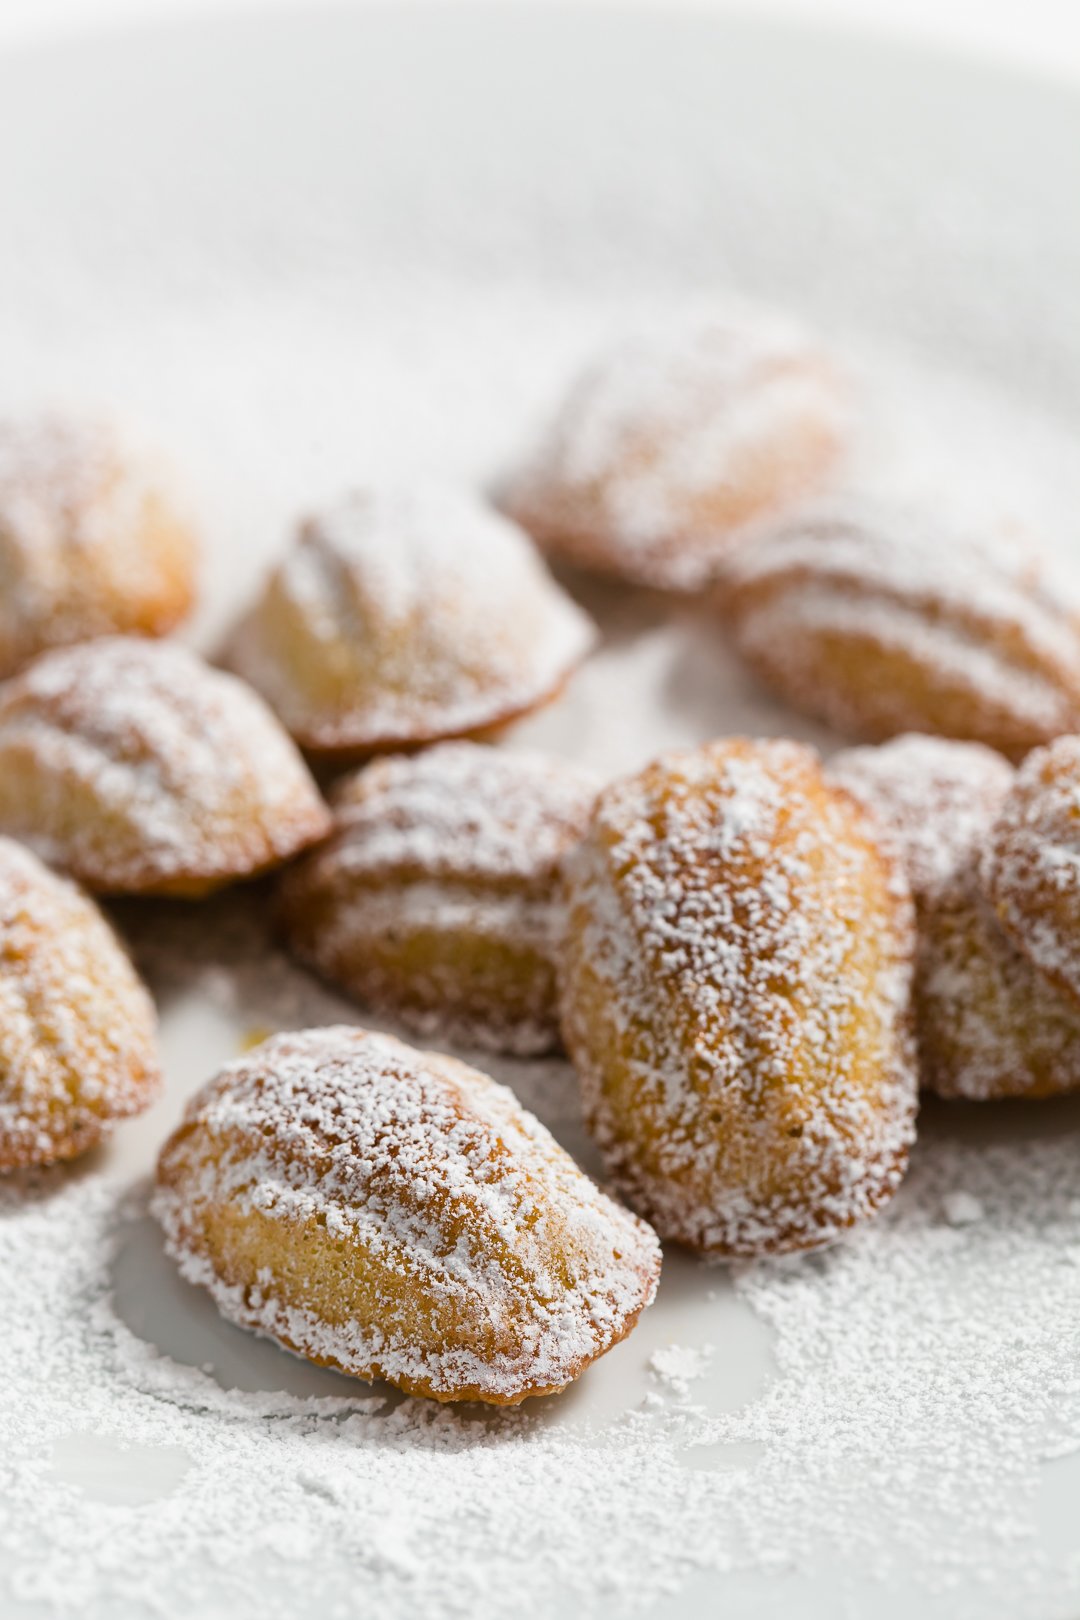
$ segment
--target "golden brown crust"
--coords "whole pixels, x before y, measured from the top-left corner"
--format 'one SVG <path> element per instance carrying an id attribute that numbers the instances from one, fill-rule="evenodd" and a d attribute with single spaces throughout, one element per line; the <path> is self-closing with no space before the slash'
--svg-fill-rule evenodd
<path id="1" fill-rule="evenodd" d="M 22 839 L 94 890 L 193 897 L 275 866 L 329 832 L 332 819 L 297 751 L 260 699 L 233 677 L 218 673 L 176 644 L 111 637 L 45 655 L 0 689 L 0 829 Z"/>
<path id="2" fill-rule="evenodd" d="M 136 448 L 106 419 L 47 415 L 38 418 L 0 421 L 0 575 L 5 583 L 0 602 L 0 675 L 8 675 L 47 649 L 110 634 L 164 635 L 186 617 L 194 602 L 198 541 L 188 519 L 179 510 L 165 476 L 147 453 Z"/>
<path id="3" fill-rule="evenodd" d="M 444 738 L 488 735 L 554 698 L 595 639 L 592 623 L 551 578 L 526 535 L 480 503 L 450 490 L 358 492 L 305 523 L 288 553 L 233 634 L 229 663 L 264 695 L 295 739 L 311 754 L 344 760 L 383 751 L 413 748 Z"/>
<path id="4" fill-rule="evenodd" d="M 390 756 L 340 783 L 334 796 L 335 834 L 284 876 L 280 911 L 290 945 L 299 958 L 365 1005 L 400 1018 L 419 1030 L 470 1044 L 528 1055 L 558 1046 L 554 963 L 562 915 L 559 880 L 565 856 L 584 832 L 598 783 L 564 760 L 451 742 L 412 756 Z"/>
<path id="5" fill-rule="evenodd" d="M 22 846 L 0 837 L 0 1171 L 74 1158 L 99 1141 L 117 1120 L 142 1111 L 156 1098 L 161 1079 L 155 1045 L 155 1019 L 152 1004 L 109 926 L 93 904 L 71 884 L 53 874 Z"/>
<path id="6" fill-rule="evenodd" d="M 915 1079 L 908 1023 L 913 930 L 907 886 L 854 802 L 825 784 L 814 754 L 800 745 L 731 740 L 668 756 L 601 793 L 590 836 L 570 865 L 569 924 L 560 972 L 564 1039 L 581 1075 L 589 1121 L 614 1180 L 664 1235 L 717 1255 L 752 1255 L 815 1246 L 830 1240 L 885 1201 L 898 1185 L 913 1134 Z"/>
<path id="7" fill-rule="evenodd" d="M 744 525 L 815 491 L 834 469 L 848 438 L 847 389 L 833 360 L 794 323 L 756 310 L 693 328 L 630 340 L 580 377 L 532 460 L 507 488 L 503 505 L 549 553 L 569 563 L 640 584 L 679 591 L 702 589 Z"/>
<path id="8" fill-rule="evenodd" d="M 231 1065 L 196 1097 L 160 1157 L 155 1208 L 170 1250 L 189 1279 L 209 1288 L 223 1313 L 323 1365 L 442 1401 L 477 1400 L 500 1405 L 559 1390 L 627 1333 L 655 1292 L 661 1256 L 652 1231 L 598 1190 L 506 1089 L 450 1058 L 416 1052 L 389 1037 L 340 1027 L 278 1036 Z"/>
<path id="9" fill-rule="evenodd" d="M 717 599 L 737 649 L 763 680 L 797 708 L 849 734 L 880 740 L 908 731 L 976 740 L 1014 758 L 1074 725 L 1080 712 L 1080 627 L 1027 546 L 1002 536 L 978 542 L 952 532 L 932 514 L 850 500 L 819 504 L 763 530 L 726 562 L 719 578 Z"/>

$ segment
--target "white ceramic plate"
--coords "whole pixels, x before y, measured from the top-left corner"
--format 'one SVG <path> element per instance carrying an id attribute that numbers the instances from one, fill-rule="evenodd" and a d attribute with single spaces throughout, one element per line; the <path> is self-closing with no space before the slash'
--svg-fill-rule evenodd
<path id="1" fill-rule="evenodd" d="M 835 330 L 867 384 L 862 454 L 869 476 L 908 487 L 948 485 L 961 506 L 1018 509 L 1068 555 L 1080 545 L 1080 99 L 1054 87 L 850 37 L 670 13 L 409 9 L 222 20 L 53 47 L 0 59 L 0 400 L 109 399 L 156 430 L 190 472 L 209 536 L 200 644 L 213 642 L 302 507 L 368 475 L 435 474 L 486 482 L 519 447 L 578 357 L 628 322 L 739 292 L 782 302 Z M 892 1217 L 842 1256 L 730 1279 L 671 1255 L 660 1301 L 635 1336 L 540 1416 L 489 1423 L 474 1456 L 465 1423 L 444 1459 L 417 1431 L 348 1431 L 320 1507 L 290 1479 L 342 1424 L 341 1410 L 304 1417 L 295 1397 L 352 1398 L 354 1389 L 224 1325 L 206 1300 L 177 1281 L 138 1205 L 138 1187 L 185 1098 L 252 1030 L 357 1015 L 264 952 L 250 895 L 187 911 L 126 907 L 121 914 L 162 997 L 169 1094 L 78 1175 L 57 1174 L 35 1209 L 95 1183 L 135 1191 L 91 1319 L 173 1359 L 179 1383 L 125 1385 L 130 1369 L 90 1395 L 39 1352 L 49 1403 L 0 1458 L 0 1613 L 462 1615 L 575 1612 L 751 1616 L 1059 1616 L 1080 1613 L 1076 1523 L 1080 1407 L 1067 1370 L 1080 1352 L 1080 1281 L 1047 1294 L 1048 1254 L 1080 1254 L 1078 1110 L 930 1110 L 911 1180 Z M 607 642 L 564 702 L 518 734 L 616 771 L 668 745 L 737 729 L 810 735 L 729 663 L 707 616 L 592 590 Z M 495 1065 L 588 1163 L 569 1075 L 556 1066 Z M 712 1357 L 683 1390 L 650 1358 L 672 1344 Z M 966 1189 L 983 1218 L 961 1226 L 947 1212 L 953 1191 Z M 8 1399 L 39 1387 L 22 1350 Z M 18 1255 L 24 1214 L 10 1195 L 1 1210 Z M 371 1518 L 376 1468 L 386 1520 Z"/>

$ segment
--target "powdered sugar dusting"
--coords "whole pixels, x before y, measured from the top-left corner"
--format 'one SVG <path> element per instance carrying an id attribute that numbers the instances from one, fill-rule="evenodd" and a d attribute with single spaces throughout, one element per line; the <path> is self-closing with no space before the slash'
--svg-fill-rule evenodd
<path id="1" fill-rule="evenodd" d="M 112 537 L 113 527 L 132 528 L 147 491 L 136 470 L 125 478 L 118 463 L 120 452 L 118 429 L 103 418 L 48 414 L 24 418 L 12 417 L 0 421 L 0 529 L 7 568 L 12 568 L 16 554 L 43 556 L 55 568 L 64 549 L 101 549 Z"/>
<path id="2" fill-rule="evenodd" d="M 980 744 L 952 741 L 919 734 L 906 734 L 884 745 L 846 749 L 833 756 L 828 765 L 828 777 L 854 795 L 878 820 L 880 827 L 897 842 L 916 901 L 931 900 L 951 881 L 957 867 L 981 847 L 988 828 L 1014 778 L 1014 770 L 1002 756 Z"/>
<path id="3" fill-rule="evenodd" d="M 359 859 L 367 871 L 398 877 L 510 879 L 552 880 L 570 842 L 582 833 L 600 781 L 580 765 L 528 751 L 506 752 L 463 742 L 432 748 L 415 757 L 400 757 L 376 762 L 365 771 L 338 786 L 332 801 L 338 828 L 350 835 L 344 860 Z"/>
<path id="4" fill-rule="evenodd" d="M 480 486 L 499 474 L 590 351 L 737 278 L 843 324 L 843 348 L 863 374 L 861 423 L 875 438 L 871 485 L 954 495 L 1031 520 L 1064 554 L 1077 549 L 1075 230 L 1056 162 L 1032 169 L 1029 146 L 1071 128 L 1065 98 L 1041 86 L 1023 91 L 1030 119 L 1002 118 L 1007 82 L 810 40 L 787 76 L 780 31 L 747 25 L 729 54 L 711 23 L 626 12 L 582 25 L 554 10 L 525 22 L 537 52 L 487 51 L 486 24 L 430 13 L 423 50 L 405 20 L 260 17 L 244 53 L 233 21 L 155 42 L 150 32 L 8 64 L 0 113 L 9 132 L 1 309 L 4 400 L 22 410 L 27 387 L 114 397 L 183 454 L 211 520 L 201 646 L 249 599 L 294 515 L 322 491 L 424 471 Z M 885 1215 L 824 1254 L 723 1275 L 670 1253 L 660 1297 L 633 1335 L 562 1397 L 478 1421 L 315 1370 L 223 1322 L 209 1297 L 178 1282 L 136 1188 L 186 1092 L 232 1055 L 251 1024 L 338 1022 L 349 1012 L 270 949 L 256 897 L 234 889 L 195 913 L 133 902 L 123 909 L 162 995 L 169 1085 L 166 1101 L 82 1169 L 1 1185 L 0 1593 L 57 1615 L 353 1616 L 361 1608 L 393 1620 L 738 1612 L 968 1620 L 1074 1620 L 1080 1601 L 1075 1527 L 1080 1189 L 1075 1102 L 923 1108 L 910 1174 Z M 523 727 L 527 740 L 615 773 L 732 729 L 828 739 L 748 685 L 706 617 L 592 592 L 606 641 L 559 706 Z M 566 1066 L 499 1062 L 498 1069 L 579 1158 L 587 1151 Z M 78 1489 L 59 1457 L 113 1437 L 141 1503 L 106 1504 Z M 685 1403 L 670 1401 L 646 1363 L 669 1342 L 715 1348 Z M 85 118 L 77 144 L 57 111 L 58 68 Z M 982 1204 L 982 1220 L 953 1227 L 944 1202 L 962 1191 Z M 921 157 L 944 128 L 949 159 L 940 187 Z M 243 965 L 226 950 L 251 905 Z M 148 1479 L 149 1454 L 166 1446 L 170 1467 Z M 569 115 L 552 118 L 552 86 L 566 91 Z M 880 112 L 879 140 L 849 139 Z"/>

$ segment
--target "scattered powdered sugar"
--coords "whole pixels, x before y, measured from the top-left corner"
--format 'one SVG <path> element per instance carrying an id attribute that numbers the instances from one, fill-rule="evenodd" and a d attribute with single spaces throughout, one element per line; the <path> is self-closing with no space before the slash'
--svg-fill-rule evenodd
<path id="1" fill-rule="evenodd" d="M 0 690 L 0 825 L 99 890 L 135 890 L 242 876 L 291 854 L 328 830 L 330 818 L 296 749 L 260 699 L 242 683 L 211 668 L 177 644 L 116 637 L 47 653 Z"/>
<path id="2" fill-rule="evenodd" d="M 1080 1180 L 1061 1116 L 1028 1120 L 1026 1142 L 990 1121 L 990 1142 L 962 1144 L 947 1113 L 929 1119 L 910 1177 L 888 1214 L 825 1255 L 743 1269 L 734 1289 L 774 1334 L 776 1370 L 762 1394 L 730 1411 L 723 1393 L 733 1350 L 732 1318 L 710 1349 L 628 1340 L 620 1373 L 604 1361 L 564 1403 L 476 1416 L 309 1372 L 304 1395 L 286 1394 L 300 1365 L 253 1341 L 227 1342 L 202 1294 L 173 1284 L 143 1217 L 143 1200 L 98 1177 L 44 1175 L 0 1184 L 0 1249 L 8 1310 L 0 1357 L 6 1392 L 1 1459 L 0 1592 L 87 1615 L 248 1612 L 247 1586 L 261 1569 L 259 1612 L 273 1618 L 316 1603 L 325 1614 L 350 1614 L 358 1591 L 385 1616 L 542 1615 L 572 1598 L 579 1612 L 666 1612 L 674 1594 L 706 1581 L 718 1601 L 745 1579 L 763 1603 L 777 1574 L 798 1571 L 808 1587 L 877 1603 L 897 1583 L 940 1620 L 1067 1616 L 1080 1579 L 1071 1533 L 1054 1555 L 1032 1543 L 1040 1458 L 1068 1458 L 1080 1444 L 1079 1315 Z M 86 1436 L 130 1449 L 129 1479 L 145 1483 L 133 1506 L 106 1503 L 70 1484 L 54 1450 Z M 157 1330 L 173 1359 L 145 1341 L 149 1301 L 167 1285 L 176 1296 L 172 1319 L 157 1311 Z M 229 1389 L 199 1364 L 230 1357 L 259 1381 Z M 590 1408 L 609 1377 L 623 1379 L 625 1409 Z M 640 1366 L 662 1398 L 635 1397 L 624 1381 L 628 1365 Z M 1075 1487 L 1062 1478 L 1062 1524 L 1069 1524 Z M 125 1277 L 138 1244 L 146 1250 L 140 1271 Z M 970 1602 L 955 1587 L 975 1580 Z"/>
<path id="3" fill-rule="evenodd" d="M 685 1398 L 689 1395 L 691 1384 L 702 1377 L 708 1370 L 714 1354 L 713 1347 L 684 1346 L 673 1344 L 654 1352 L 649 1361 L 649 1371 L 679 1398 Z"/>
<path id="4" fill-rule="evenodd" d="M 978 1198 L 965 1191 L 956 1191 L 947 1194 L 943 1200 L 943 1212 L 948 1223 L 953 1227 L 966 1226 L 982 1219 L 984 1214 L 983 1206 Z"/>
<path id="5" fill-rule="evenodd" d="M 777 1330 L 779 1367 L 802 1388 L 805 1405 L 795 1421 L 800 1443 L 813 1450 L 816 1468 L 790 1485 L 789 1509 L 820 1531 L 821 1517 L 810 1498 L 825 1488 L 836 1530 L 846 1518 L 846 1557 L 871 1560 L 882 1579 L 907 1578 L 930 1557 L 943 1581 L 975 1580 L 979 1597 L 953 1597 L 957 1613 L 1066 1614 L 1079 1575 L 1073 1538 L 1057 1569 L 1030 1545 L 1036 1481 L 1020 1462 L 1025 1449 L 1064 1447 L 1076 1438 L 1080 1387 L 1075 1374 L 1080 1318 L 1076 1276 L 1078 1250 L 1070 1144 L 1052 1138 L 1073 1116 L 1033 1124 L 1039 1144 L 1010 1142 L 1016 1125 L 994 1120 L 980 1144 L 960 1146 L 948 1114 L 924 1123 L 925 1139 L 904 1189 L 881 1221 L 823 1259 L 785 1272 L 765 1267 L 743 1279 L 744 1294 Z M 773 1474 L 791 1440 L 794 1390 L 783 1376 L 741 1428 L 760 1439 L 784 1437 L 763 1468 Z M 876 1512 L 891 1512 L 898 1536 L 889 1555 L 864 1543 L 863 1523 L 874 1518 Z M 1029 1293 L 1032 1265 L 1048 1294 L 1018 1316 L 1014 1289 Z M 933 1526 L 910 1506 L 919 1494 L 932 1515 Z M 852 1463 L 872 1451 L 885 1467 Z M 812 1563 L 827 1555 L 811 1545 L 804 1549 Z M 992 1595 L 998 1581 L 1012 1589 Z"/>
<path id="6" fill-rule="evenodd" d="M 359 491 L 305 522 L 289 552 L 232 638 L 232 664 L 265 695 L 291 732 L 309 748 L 335 751 L 403 744 L 489 728 L 550 698 L 592 646 L 595 630 L 582 609 L 554 582 L 529 538 L 509 521 L 464 491 L 424 485 Z"/>

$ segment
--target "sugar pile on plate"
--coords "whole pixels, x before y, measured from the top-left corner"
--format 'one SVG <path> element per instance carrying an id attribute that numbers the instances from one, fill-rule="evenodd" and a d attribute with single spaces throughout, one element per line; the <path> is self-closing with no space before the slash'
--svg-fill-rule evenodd
<path id="1" fill-rule="evenodd" d="M 815 1258 L 745 1269 L 734 1292 L 772 1332 L 775 1366 L 760 1397 L 732 1413 L 713 1401 L 709 1373 L 725 1356 L 725 1335 L 705 1346 L 647 1342 L 634 1353 L 651 1370 L 653 1393 L 622 1413 L 594 1419 L 558 1404 L 481 1417 L 317 1374 L 334 1393 L 301 1398 L 285 1390 L 294 1362 L 251 1339 L 255 1390 L 226 1389 L 201 1367 L 166 1357 L 119 1316 L 112 1297 L 136 1247 L 164 1267 L 139 1191 L 128 1195 L 91 1172 L 7 1182 L 0 1191 L 0 1267 L 5 1278 L 0 1466 L 0 1593 L 88 1616 L 154 1612 L 165 1594 L 172 1612 L 217 1614 L 272 1572 L 261 1613 L 288 1616 L 317 1594 L 322 1614 L 347 1614 L 358 1591 L 380 1616 L 546 1614 L 557 1601 L 646 1612 L 691 1580 L 756 1580 L 796 1567 L 809 1582 L 831 1582 L 840 1559 L 856 1591 L 898 1582 L 925 1590 L 926 1613 L 946 1613 L 958 1578 L 985 1587 L 985 1614 L 1059 1613 L 1080 1574 L 1075 1543 L 1063 1541 L 1056 1561 L 1032 1550 L 1032 1517 L 1041 1459 L 1054 1458 L 1062 1501 L 1074 1500 L 1080 1451 L 1080 1217 L 1074 1149 L 1068 1138 L 976 1147 L 958 1142 L 946 1114 L 932 1120 L 914 1169 L 892 1212 L 842 1246 Z M 64 1457 L 104 1444 L 114 1447 L 112 1474 L 132 1490 L 102 1499 L 99 1474 L 74 1480 Z M 193 1293 L 192 1307 L 209 1349 L 212 1306 Z M 881 1551 L 881 1515 L 895 1528 L 889 1553 Z M 699 1286 L 726 1289 L 717 1273 L 703 1273 Z"/>

